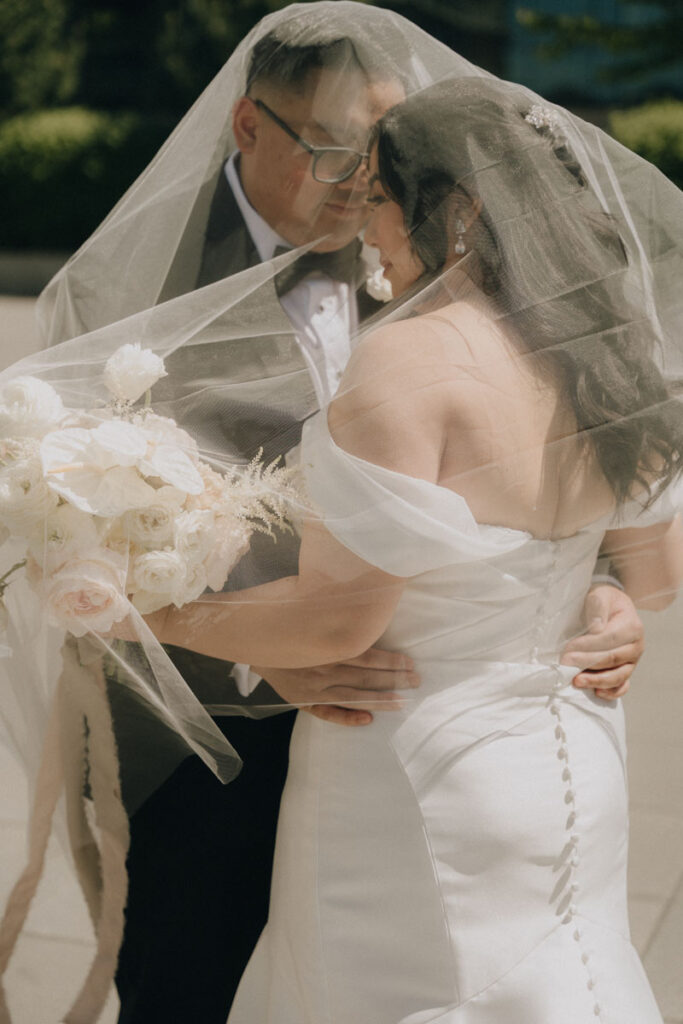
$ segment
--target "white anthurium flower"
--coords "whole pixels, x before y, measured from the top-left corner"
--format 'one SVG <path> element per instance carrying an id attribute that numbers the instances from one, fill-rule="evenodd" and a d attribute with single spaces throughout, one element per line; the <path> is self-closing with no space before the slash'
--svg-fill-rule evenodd
<path id="1" fill-rule="evenodd" d="M 114 419 L 103 422 L 90 432 L 90 440 L 86 453 L 86 460 L 99 468 L 106 469 L 116 466 L 137 466 L 146 456 L 149 439 L 143 430 L 123 420 Z"/>
<path id="2" fill-rule="evenodd" d="M 97 526 L 91 516 L 67 503 L 59 506 L 37 525 L 29 540 L 29 551 L 36 563 L 49 573 L 53 572 L 80 551 L 94 549 L 98 546 L 100 538 Z"/>
<path id="3" fill-rule="evenodd" d="M 173 445 L 158 443 L 153 440 L 149 443 L 146 457 L 139 461 L 138 466 L 143 475 L 151 477 L 158 477 L 165 482 L 189 494 L 199 494 L 203 489 L 202 477 L 191 459 L 185 452 Z"/>
<path id="4" fill-rule="evenodd" d="M 121 522 L 121 534 L 134 543 L 149 548 L 162 548 L 173 543 L 175 524 L 186 499 L 186 494 L 176 488 L 167 485 L 155 490 L 152 502 L 147 506 L 129 511 L 124 516 Z"/>
<path id="5" fill-rule="evenodd" d="M 146 506 L 154 500 L 155 490 L 143 480 L 136 468 L 128 462 L 147 447 L 142 431 L 120 421 L 111 421 L 92 430 L 72 428 L 50 433 L 41 441 L 40 450 L 43 469 L 50 488 L 82 511 L 101 516 L 115 517 L 129 510 Z M 120 442 L 119 456 L 114 456 L 114 443 L 117 436 Z M 124 461 L 123 465 L 117 464 L 114 460 L 118 457 Z M 118 432 L 117 427 L 131 428 Z M 139 454 L 133 460 L 139 461 Z"/>
<path id="6" fill-rule="evenodd" d="M 134 424 L 144 429 L 147 436 L 158 443 L 171 445 L 179 448 L 191 456 L 198 457 L 198 445 L 194 438 L 182 428 L 178 426 L 174 420 L 157 414 L 148 409 L 135 413 L 133 420 Z"/>
<path id="7" fill-rule="evenodd" d="M 129 603 L 124 593 L 125 577 L 125 560 L 111 551 L 100 548 L 71 558 L 58 570 L 44 581 L 44 594 L 50 624 L 65 629 L 79 638 L 90 631 L 107 633 L 115 623 L 125 618 L 129 612 Z"/>
<path id="8" fill-rule="evenodd" d="M 186 565 L 178 552 L 172 549 L 166 549 L 146 552 L 137 556 L 132 566 L 131 575 L 136 592 L 141 591 L 172 595 L 181 589 L 186 577 Z"/>
<path id="9" fill-rule="evenodd" d="M 7 382 L 0 391 L 0 436 L 29 437 L 41 437 L 60 423 L 65 415 L 65 410 L 61 399 L 53 387 L 46 382 L 31 376 L 21 376 Z"/>
<path id="10" fill-rule="evenodd" d="M 134 403 L 162 377 L 166 375 L 163 359 L 148 349 L 143 349 L 139 343 L 125 344 L 114 352 L 105 365 L 104 374 L 104 382 L 106 387 L 116 400 L 126 403 Z"/>
<path id="11" fill-rule="evenodd" d="M 29 536 L 39 522 L 43 520 L 57 507 L 58 497 L 51 489 L 45 479 L 41 463 L 37 454 L 29 454 L 6 463 L 0 470 L 0 522 L 13 534 L 23 537 Z"/>
<path id="12" fill-rule="evenodd" d="M 174 547 L 189 566 L 203 562 L 216 545 L 216 519 L 214 513 L 209 510 L 193 510 L 182 513 L 176 520 L 174 534 Z"/>

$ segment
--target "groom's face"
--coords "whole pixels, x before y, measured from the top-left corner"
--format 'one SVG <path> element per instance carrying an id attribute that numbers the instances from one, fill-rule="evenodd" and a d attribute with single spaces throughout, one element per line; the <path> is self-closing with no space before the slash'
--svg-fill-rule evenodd
<path id="1" fill-rule="evenodd" d="M 403 98 L 401 87 L 395 80 L 370 83 L 359 71 L 325 69 L 310 74 L 300 88 L 283 88 L 264 82 L 255 84 L 249 97 L 243 97 L 236 106 L 234 114 L 235 133 L 240 150 L 242 183 L 250 202 L 276 232 L 294 246 L 320 239 L 316 251 L 331 251 L 343 247 L 356 236 L 366 221 L 367 170 L 362 160 L 357 171 L 343 182 L 328 184 L 316 180 L 313 175 L 313 156 L 254 101 L 260 100 L 295 133 L 312 146 L 321 147 L 343 146 L 365 153 L 370 126 L 391 106 Z"/>

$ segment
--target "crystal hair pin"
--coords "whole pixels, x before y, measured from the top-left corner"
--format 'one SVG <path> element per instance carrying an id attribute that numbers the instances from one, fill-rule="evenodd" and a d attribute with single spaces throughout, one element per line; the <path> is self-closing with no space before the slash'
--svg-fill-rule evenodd
<path id="1" fill-rule="evenodd" d="M 539 104 L 534 104 L 525 116 L 524 120 L 531 124 L 535 128 L 539 130 L 546 128 L 552 132 L 557 130 L 561 124 L 561 119 L 557 112 L 551 108 L 543 106 Z"/>

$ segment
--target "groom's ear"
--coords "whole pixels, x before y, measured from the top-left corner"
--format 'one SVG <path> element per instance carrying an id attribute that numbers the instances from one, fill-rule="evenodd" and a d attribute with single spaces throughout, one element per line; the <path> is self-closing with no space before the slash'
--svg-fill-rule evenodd
<path id="1" fill-rule="evenodd" d="M 246 96 L 242 96 L 233 107 L 232 120 L 233 133 L 240 152 L 245 153 L 251 153 L 255 149 L 260 117 L 260 112 L 253 100 Z"/>

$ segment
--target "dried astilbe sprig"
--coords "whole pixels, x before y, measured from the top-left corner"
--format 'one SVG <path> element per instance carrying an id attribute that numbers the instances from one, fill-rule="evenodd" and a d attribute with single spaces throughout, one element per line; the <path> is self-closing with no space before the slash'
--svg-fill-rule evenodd
<path id="1" fill-rule="evenodd" d="M 249 522 L 253 529 L 273 537 L 275 526 L 286 532 L 293 532 L 288 517 L 293 506 L 299 509 L 307 505 L 303 492 L 303 479 L 299 467 L 286 467 L 279 465 L 281 459 L 280 455 L 265 467 L 261 461 L 263 450 L 259 450 L 247 467 L 226 476 L 225 496 L 229 503 L 235 502 L 235 517 Z"/>

